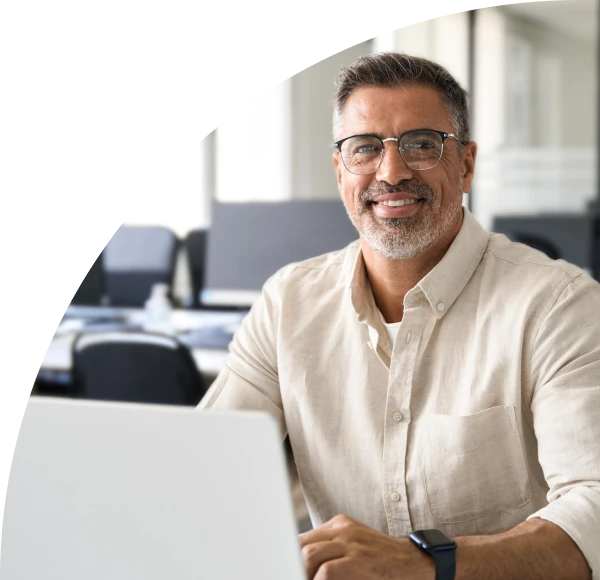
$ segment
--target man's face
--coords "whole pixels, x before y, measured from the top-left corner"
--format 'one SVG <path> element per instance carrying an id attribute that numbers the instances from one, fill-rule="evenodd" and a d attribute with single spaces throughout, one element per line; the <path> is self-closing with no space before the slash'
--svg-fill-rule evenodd
<path id="1" fill-rule="evenodd" d="M 470 190 L 475 163 L 476 145 L 472 142 L 462 147 L 462 155 L 458 141 L 449 137 L 444 143 L 443 156 L 435 167 L 422 171 L 410 169 L 402 159 L 395 141 L 386 141 L 383 160 L 377 171 L 368 175 L 355 175 L 345 168 L 338 152 L 333 155 L 339 189 L 350 218 L 364 240 L 374 249 L 386 257 L 394 259 L 407 259 L 415 257 L 424 250 L 448 244 L 459 230 L 462 222 L 462 193 Z M 373 134 L 382 138 L 397 137 L 408 131 L 418 129 L 432 129 L 449 133 L 455 132 L 440 94 L 433 88 L 414 85 L 401 88 L 382 88 L 368 87 L 359 89 L 350 95 L 343 110 L 340 139 L 354 135 Z M 403 200 L 409 200 L 405 205 L 388 205 Z"/>

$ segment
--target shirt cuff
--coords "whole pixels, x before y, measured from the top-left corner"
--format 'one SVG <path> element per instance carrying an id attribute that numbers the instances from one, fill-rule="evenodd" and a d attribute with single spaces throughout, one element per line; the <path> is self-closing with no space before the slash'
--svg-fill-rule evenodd
<path id="1" fill-rule="evenodd" d="M 567 493 L 531 515 L 526 519 L 540 518 L 551 522 L 558 526 L 571 537 L 585 557 L 592 572 L 592 580 L 600 580 L 600 535 L 600 487 L 579 486 L 572 489 Z"/>

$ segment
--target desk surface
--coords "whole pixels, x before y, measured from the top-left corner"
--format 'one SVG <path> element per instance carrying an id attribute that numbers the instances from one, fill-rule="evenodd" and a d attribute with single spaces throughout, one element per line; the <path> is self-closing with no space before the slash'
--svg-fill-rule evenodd
<path id="1" fill-rule="evenodd" d="M 117 316 L 123 317 L 131 324 L 142 324 L 145 318 L 144 309 L 118 308 L 84 307 L 71 306 L 67 311 L 65 318 L 61 323 L 47 351 L 41 366 L 42 370 L 62 372 L 71 370 L 72 364 L 72 344 L 77 334 L 85 329 L 85 319 L 90 317 Z M 201 328 L 217 326 L 227 328 L 232 332 L 236 330 L 244 316 L 245 312 L 215 311 L 195 311 L 173 310 L 172 323 L 176 333 L 181 334 L 187 331 Z M 191 351 L 195 361 L 201 372 L 210 375 L 216 375 L 221 369 L 228 354 L 228 350 L 200 348 L 193 347 Z"/>

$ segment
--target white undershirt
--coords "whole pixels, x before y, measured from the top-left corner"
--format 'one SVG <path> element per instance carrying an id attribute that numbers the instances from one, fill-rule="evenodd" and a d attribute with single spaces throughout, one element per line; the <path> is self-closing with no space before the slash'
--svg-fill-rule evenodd
<path id="1" fill-rule="evenodd" d="M 393 350 L 394 345 L 398 332 L 401 322 L 391 323 L 386 323 L 383 316 L 380 311 L 379 314 L 384 325 L 389 339 L 390 348 Z"/>

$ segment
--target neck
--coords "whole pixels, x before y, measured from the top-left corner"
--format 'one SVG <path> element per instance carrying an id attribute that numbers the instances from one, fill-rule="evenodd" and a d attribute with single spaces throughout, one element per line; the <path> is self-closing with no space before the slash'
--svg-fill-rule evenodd
<path id="1" fill-rule="evenodd" d="M 384 257 L 370 246 L 365 240 L 361 238 L 361 244 L 366 272 L 376 305 L 387 323 L 401 322 L 403 315 L 404 296 L 437 265 L 446 253 L 458 233 L 462 224 L 462 213 L 461 219 L 433 246 L 424 250 L 412 259 L 396 260 Z"/>

